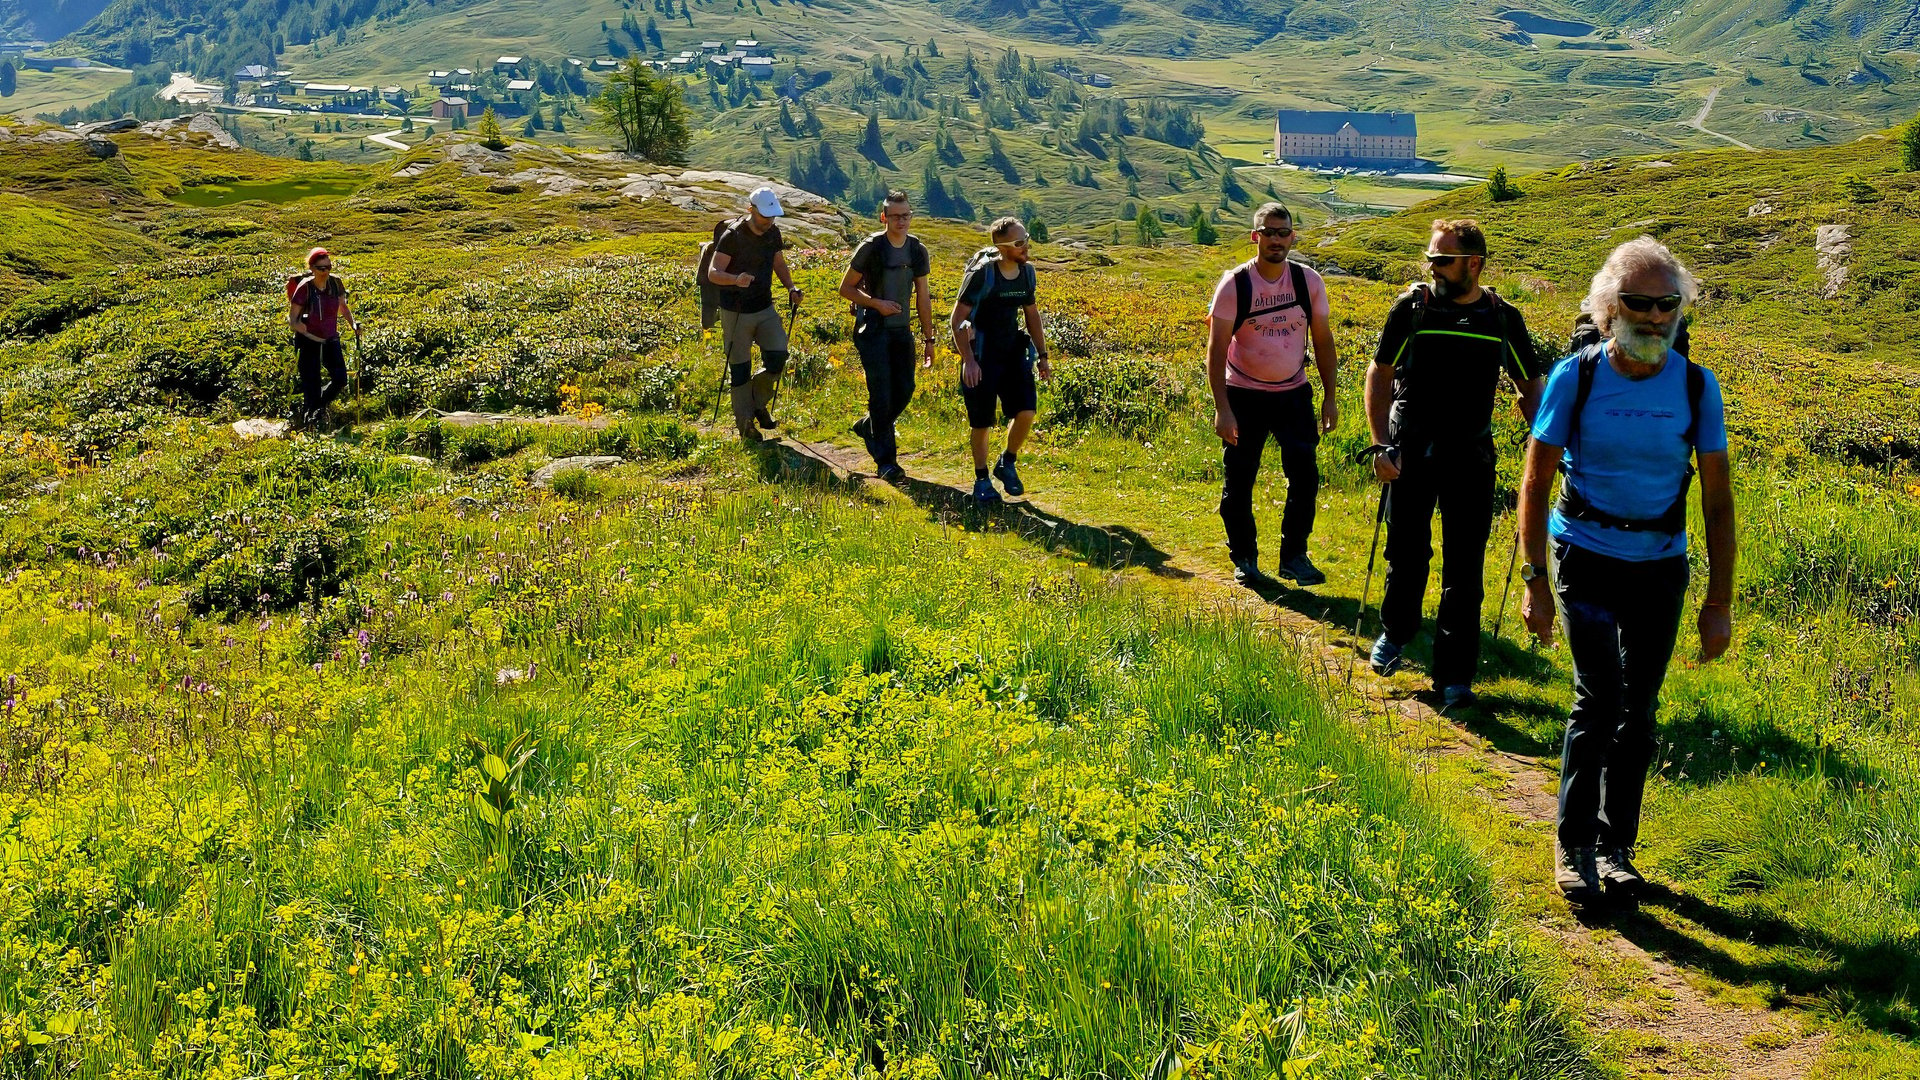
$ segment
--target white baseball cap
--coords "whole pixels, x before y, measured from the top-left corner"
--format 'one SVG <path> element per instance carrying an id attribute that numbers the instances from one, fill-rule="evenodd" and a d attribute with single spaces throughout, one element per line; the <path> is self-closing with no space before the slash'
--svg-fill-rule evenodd
<path id="1" fill-rule="evenodd" d="M 784 213 L 777 195 L 771 187 L 763 186 L 754 190 L 749 197 L 749 202 L 752 207 L 763 215 L 769 217 L 781 217 Z"/>

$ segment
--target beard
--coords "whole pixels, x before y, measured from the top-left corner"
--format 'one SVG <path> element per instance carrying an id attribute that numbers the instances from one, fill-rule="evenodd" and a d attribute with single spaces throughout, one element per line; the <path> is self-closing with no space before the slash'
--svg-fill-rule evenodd
<path id="1" fill-rule="evenodd" d="M 1450 300 L 1466 294 L 1472 286 L 1457 284 L 1445 278 L 1435 275 L 1432 280 L 1432 291 L 1437 298 L 1444 300 Z"/>
<path id="2" fill-rule="evenodd" d="M 1654 364 L 1663 361 L 1677 336 L 1679 325 L 1677 318 L 1662 332 L 1647 333 L 1624 319 L 1616 319 L 1611 327 L 1614 337 L 1625 354 L 1636 361 L 1646 364 Z"/>
<path id="3" fill-rule="evenodd" d="M 1276 252 L 1262 248 L 1260 255 L 1262 261 L 1270 265 L 1284 264 L 1288 259 L 1289 249 L 1283 249 Z"/>

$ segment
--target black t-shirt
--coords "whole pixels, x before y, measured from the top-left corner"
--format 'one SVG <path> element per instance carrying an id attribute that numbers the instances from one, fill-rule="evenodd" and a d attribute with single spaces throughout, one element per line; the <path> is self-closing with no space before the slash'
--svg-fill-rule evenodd
<path id="1" fill-rule="evenodd" d="M 1473 438 L 1490 432 L 1494 397 L 1502 369 L 1518 382 L 1544 375 L 1545 365 L 1536 351 L 1519 310 L 1487 291 L 1472 305 L 1459 305 L 1436 297 L 1428 290 L 1419 327 L 1413 326 L 1414 292 L 1403 295 L 1389 311 L 1374 362 L 1395 369 L 1393 438 L 1439 441 Z"/>
<path id="2" fill-rule="evenodd" d="M 1022 331 L 1021 313 L 1023 308 L 1036 302 L 1036 277 L 1030 264 L 1022 264 L 1011 280 L 999 271 L 997 261 L 989 261 L 966 276 L 960 295 L 963 301 L 973 305 L 970 320 L 974 326 L 977 340 L 983 340 L 997 350 L 1013 345 Z M 984 355 L 984 348 L 976 348 L 976 355 Z"/>
<path id="3" fill-rule="evenodd" d="M 786 247 L 778 226 L 772 224 L 764 235 L 756 235 L 747 221 L 743 220 L 723 236 L 714 249 L 715 253 L 728 255 L 730 260 L 724 272 L 731 274 L 751 274 L 754 279 L 752 284 L 744 289 L 728 286 L 721 287 L 718 294 L 718 305 L 725 310 L 742 313 L 758 312 L 772 305 L 773 257 Z"/>
<path id="4" fill-rule="evenodd" d="M 879 318 L 881 325 L 890 328 L 907 327 L 911 325 L 915 280 L 930 272 L 930 255 L 919 239 L 911 236 L 899 248 L 893 245 L 882 231 L 871 236 L 855 250 L 850 267 L 862 275 L 862 288 L 876 299 L 889 300 L 899 305 L 899 311 L 883 318 L 872 312 L 866 317 Z"/>

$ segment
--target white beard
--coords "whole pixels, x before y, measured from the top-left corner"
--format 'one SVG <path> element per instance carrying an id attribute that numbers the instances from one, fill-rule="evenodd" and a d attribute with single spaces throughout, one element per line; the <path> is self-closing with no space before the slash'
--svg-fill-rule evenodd
<path id="1" fill-rule="evenodd" d="M 1657 364 L 1665 359 L 1677 335 L 1679 327 L 1678 319 L 1672 322 L 1663 334 L 1646 334 L 1624 319 L 1616 319 L 1612 327 L 1613 335 L 1623 352 L 1636 361 L 1647 364 Z"/>

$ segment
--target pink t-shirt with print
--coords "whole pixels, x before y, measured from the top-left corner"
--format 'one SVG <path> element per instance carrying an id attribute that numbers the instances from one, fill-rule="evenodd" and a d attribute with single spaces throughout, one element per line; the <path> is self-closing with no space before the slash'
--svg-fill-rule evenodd
<path id="1" fill-rule="evenodd" d="M 1219 281 L 1209 313 L 1212 318 L 1231 324 L 1236 317 L 1236 291 L 1233 278 L 1245 266 L 1252 282 L 1250 313 L 1230 343 L 1227 356 L 1227 385 L 1236 387 L 1274 392 L 1294 389 L 1306 383 L 1305 363 L 1310 335 L 1310 315 L 1307 307 L 1294 302 L 1292 269 L 1284 266 L 1277 281 L 1267 281 L 1254 261 L 1229 270 Z M 1324 282 L 1313 269 L 1301 266 L 1306 286 L 1306 303 L 1323 315 L 1329 311 Z"/>

